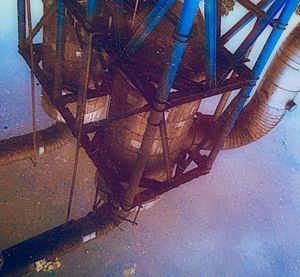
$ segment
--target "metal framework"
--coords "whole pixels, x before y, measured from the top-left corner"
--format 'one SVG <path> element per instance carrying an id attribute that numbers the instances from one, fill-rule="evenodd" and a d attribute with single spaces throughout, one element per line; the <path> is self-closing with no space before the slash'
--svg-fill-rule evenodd
<path id="1" fill-rule="evenodd" d="M 159 74 L 152 69 L 138 63 L 134 58 L 135 53 L 163 16 L 168 16 L 169 7 L 175 2 L 171 0 L 160 0 L 153 4 L 153 9 L 132 37 L 128 37 L 121 10 L 127 3 L 120 0 L 110 1 L 106 4 L 102 1 L 89 0 L 85 6 L 74 0 L 57 0 L 49 12 L 57 12 L 56 56 L 57 60 L 53 77 L 46 76 L 40 64 L 41 58 L 41 45 L 32 43 L 34 37 L 49 18 L 48 13 L 44 15 L 30 33 L 26 28 L 25 0 L 18 0 L 18 16 L 19 50 L 22 55 L 45 90 L 49 98 L 62 115 L 73 134 L 77 139 L 75 173 L 77 166 L 79 145 L 83 147 L 97 168 L 108 182 L 118 201 L 125 210 L 140 205 L 145 201 L 209 172 L 216 157 L 243 107 L 283 31 L 298 4 L 299 0 L 262 0 L 257 5 L 248 0 L 241 0 L 237 2 L 250 11 L 221 36 L 221 15 L 216 0 L 205 0 L 203 17 L 198 7 L 199 1 L 193 0 L 185 0 L 174 34 L 174 42 L 168 65 L 164 70 L 157 90 L 151 82 Z M 202 141 L 194 151 L 183 153 L 176 167 L 176 173 L 172 175 L 170 167 L 167 137 L 163 112 L 176 106 L 219 94 L 228 95 L 221 98 L 218 109 L 223 110 L 228 98 L 229 92 L 237 89 L 241 90 L 216 121 L 216 128 L 222 128 L 221 136 L 215 139 L 215 144 L 208 155 L 199 154 L 206 139 Z M 150 116 L 134 171 L 129 180 L 129 188 L 125 191 L 118 184 L 123 177 L 114 175 L 101 161 L 100 153 L 95 154 L 96 150 L 88 137 L 89 133 L 97 132 L 111 122 L 126 118 L 150 110 Z M 125 113 L 119 116 L 107 118 L 97 122 L 83 124 L 85 109 L 87 98 L 103 96 L 109 93 L 112 77 L 117 67 L 121 68 L 127 77 L 139 90 L 147 102 L 146 106 Z M 66 88 L 62 78 L 62 63 L 64 55 L 65 22 L 70 15 L 85 30 L 83 35 L 79 33 L 83 55 L 83 60 L 80 87 L 72 90 L 72 94 L 62 95 L 62 90 Z M 206 80 L 200 84 L 177 74 L 186 43 L 190 35 L 191 29 L 196 13 L 200 13 L 205 34 Z M 166 168 L 168 173 L 167 181 L 144 180 L 142 176 L 148 160 L 156 126 L 160 126 Z M 102 66 L 108 68 L 104 82 L 96 92 L 88 92 L 88 79 L 93 48 L 107 51 L 112 62 Z M 248 68 L 246 56 L 254 43 L 267 26 L 272 26 L 273 30 L 258 58 L 253 69 Z M 94 23 L 97 10 L 103 5 L 108 5 L 114 20 L 114 34 L 103 31 L 103 26 Z M 251 31 L 234 53 L 230 53 L 224 45 L 255 18 L 256 21 Z M 77 102 L 77 110 L 75 118 L 65 105 L 72 102 Z M 156 182 L 157 186 L 150 186 L 144 193 L 137 194 L 138 187 Z M 192 161 L 197 166 L 191 170 L 186 170 Z M 171 87 L 177 89 L 176 93 L 170 94 Z M 31 48 L 33 53 L 33 63 L 30 58 Z"/>
<path id="2" fill-rule="evenodd" d="M 18 0 L 18 19 L 19 51 L 43 87 L 52 103 L 61 114 L 77 141 L 74 170 L 71 193 L 75 182 L 78 163 L 79 146 L 82 146 L 113 192 L 114 202 L 119 203 L 123 210 L 128 210 L 209 172 L 217 156 L 263 70 L 290 18 L 299 3 L 299 0 L 261 0 L 257 5 L 249 0 L 236 1 L 249 11 L 225 33 L 221 35 L 221 18 L 219 0 L 205 0 L 204 17 L 199 8 L 199 0 L 184 0 L 182 10 L 179 19 L 168 11 L 174 0 L 166 0 L 148 1 L 153 7 L 140 28 L 130 38 L 121 11 L 128 6 L 128 2 L 120 0 L 103 1 L 99 0 L 88 0 L 86 6 L 75 0 L 55 0 L 48 14 L 44 14 L 40 20 L 32 30 L 26 29 L 26 0 Z M 222 95 L 214 115 L 215 124 L 213 128 L 221 130 L 211 150 L 205 156 L 201 152 L 209 137 L 204 137 L 193 151 L 182 152 L 173 173 L 171 167 L 164 111 L 177 106 L 216 95 Z M 145 112 L 151 112 L 143 138 L 139 154 L 131 176 L 116 176 L 102 161 L 101 155 L 94 146 L 88 134 L 100 131 L 110 123 Z M 143 107 L 128 111 L 118 116 L 111 117 L 95 122 L 84 124 L 85 107 L 87 99 L 108 95 L 111 88 L 111 81 L 118 66 L 126 76 L 136 87 L 147 102 Z M 171 18 L 177 25 L 174 35 L 174 42 L 168 64 L 164 68 L 162 75 L 144 64 L 140 64 L 134 57 L 137 50 L 164 16 Z M 187 42 L 191 34 L 191 29 L 196 16 L 200 23 L 202 35 L 205 36 L 206 81 L 197 83 L 178 74 L 178 68 Z M 71 18 L 84 30 L 84 34 L 77 32 L 83 52 L 83 61 L 79 88 L 71 88 L 62 82 L 62 64 L 64 56 L 65 21 Z M 56 13 L 57 22 L 56 45 L 56 62 L 53 76 L 49 78 L 40 63 L 42 59 L 41 44 L 33 43 L 33 39 L 49 18 L 50 13 Z M 160 131 L 167 176 L 165 183 L 144 178 L 143 173 L 149 158 L 151 146 L 157 127 Z M 104 50 L 109 56 L 109 63 L 100 55 L 105 74 L 104 83 L 95 91 L 88 91 L 88 80 L 93 48 L 100 52 Z M 247 64 L 247 56 L 253 45 L 268 25 L 273 28 L 252 70 Z M 256 20 L 251 32 L 244 39 L 233 54 L 224 45 L 253 20 Z M 94 23 L 97 12 L 104 4 L 113 17 L 113 32 L 105 32 L 102 24 Z M 72 114 L 66 104 L 77 102 L 76 116 Z M 240 90 L 224 110 L 231 91 Z M 121 180 L 129 183 L 128 189 L 124 189 L 120 184 Z M 161 78 L 157 89 L 151 81 Z M 72 94 L 63 95 L 63 89 L 68 89 Z M 138 187 L 144 187 L 144 191 L 138 194 Z M 177 89 L 176 93 L 170 93 L 171 88 Z M 69 217 L 71 204 L 67 212 Z M 189 167 L 193 162 L 193 168 Z"/>

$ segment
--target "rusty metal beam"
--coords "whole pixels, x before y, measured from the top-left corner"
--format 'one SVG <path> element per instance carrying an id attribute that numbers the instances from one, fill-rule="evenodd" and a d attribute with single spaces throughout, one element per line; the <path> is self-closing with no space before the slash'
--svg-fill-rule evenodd
<path id="1" fill-rule="evenodd" d="M 30 57 L 31 77 L 31 91 L 32 119 L 32 127 L 33 133 L 32 131 L 33 137 L 33 144 L 34 154 L 32 158 L 31 159 L 35 167 L 37 164 L 37 148 L 36 127 L 36 111 L 35 90 L 35 78 L 34 74 L 35 70 L 35 65 L 33 47 L 32 25 L 31 8 L 31 1 L 27 0 L 26 3 L 27 18 L 28 36 L 29 47 Z"/>
<path id="2" fill-rule="evenodd" d="M 221 37 L 221 42 L 220 40 L 221 45 L 225 45 L 233 36 L 247 25 L 255 16 L 256 15 L 252 12 L 249 12 L 232 27 Z M 257 8 L 262 9 L 266 7 L 272 0 L 262 0 L 257 4 Z"/>
<path id="3" fill-rule="evenodd" d="M 163 151 L 164 156 L 165 168 L 167 175 L 167 179 L 170 184 L 172 181 L 172 171 L 170 155 L 169 147 L 168 142 L 167 128 L 166 123 L 165 115 L 163 112 L 162 117 L 162 121 L 161 121 L 159 126 L 160 128 L 160 133 Z"/>
<path id="4" fill-rule="evenodd" d="M 156 186 L 153 186 L 142 192 L 136 195 L 133 206 L 138 206 L 145 202 L 150 200 L 169 191 L 189 182 L 203 175 L 205 175 L 209 173 L 209 171 L 205 169 L 200 168 L 196 168 L 192 169 L 186 173 L 184 173 L 181 175 L 173 179 L 172 183 L 166 182 L 160 183 Z"/>
<path id="5" fill-rule="evenodd" d="M 179 91 L 172 94 L 169 100 L 169 107 L 174 107 L 201 99 L 220 94 L 230 91 L 242 88 L 244 87 L 253 86 L 252 81 L 254 80 L 244 80 L 239 77 L 235 77 L 235 78 L 228 79 L 224 81 L 223 85 L 215 88 L 209 89 L 205 84 L 200 91 L 187 91 L 186 93 L 184 89 L 181 91 L 185 93 L 184 94 Z"/>
<path id="6" fill-rule="evenodd" d="M 141 113 L 148 112 L 151 110 L 151 106 L 148 104 L 147 104 L 142 107 L 127 112 L 116 116 L 112 116 L 102 120 L 96 122 L 92 122 L 84 124 L 83 129 L 83 133 L 90 133 L 98 131 L 102 128 L 106 126 L 110 123 L 116 121 L 124 119 Z"/>
<path id="7" fill-rule="evenodd" d="M 41 29 L 43 26 L 49 19 L 52 14 L 55 10 L 55 3 L 53 2 L 49 8 L 49 11 L 41 17 L 41 18 L 37 24 L 36 24 L 31 33 L 32 38 L 34 38 Z M 29 35 L 25 40 L 25 44 L 28 44 L 29 42 Z"/>
<path id="8" fill-rule="evenodd" d="M 61 103 L 65 104 L 77 102 L 78 96 L 79 87 L 77 86 L 73 86 L 68 84 L 64 84 L 63 87 L 63 91 L 65 90 L 70 93 L 68 93 L 66 94 L 61 96 L 60 99 Z M 100 86 L 99 89 L 87 89 L 87 99 L 91 99 L 95 98 L 109 95 L 110 87 L 111 87 L 110 84 L 112 83 L 105 83 Z"/>
<path id="9" fill-rule="evenodd" d="M 79 153 L 80 141 L 85 114 L 86 105 L 87 97 L 87 90 L 90 73 L 90 69 L 92 52 L 92 34 L 84 34 L 83 58 L 81 71 L 80 78 L 80 87 L 77 104 L 76 110 L 75 123 L 75 131 L 79 134 L 76 143 L 75 154 L 74 169 L 73 167 L 72 181 L 68 206 L 66 220 L 67 222 L 70 218 L 71 209 L 74 190 L 77 174 L 78 165 L 79 161 Z"/>
<path id="10" fill-rule="evenodd" d="M 237 0 L 238 4 L 239 3 L 247 9 L 252 12 L 256 14 L 257 17 L 262 17 L 266 14 L 265 13 L 259 6 L 248 0 Z"/>
<path id="11" fill-rule="evenodd" d="M 134 199 L 139 190 L 140 181 L 144 172 L 144 170 L 148 161 L 152 148 L 153 141 L 158 127 L 162 119 L 162 112 L 157 111 L 153 109 L 150 114 L 143 138 L 139 154 L 135 163 L 134 169 L 129 183 L 130 184 L 126 192 L 124 201 L 121 204 L 124 210 L 132 209 L 133 205 Z"/>

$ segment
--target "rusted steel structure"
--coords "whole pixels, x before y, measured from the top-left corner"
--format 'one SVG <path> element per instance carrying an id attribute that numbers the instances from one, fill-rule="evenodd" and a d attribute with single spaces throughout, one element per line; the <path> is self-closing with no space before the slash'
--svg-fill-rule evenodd
<path id="1" fill-rule="evenodd" d="M 106 1 L 96 0 L 81 1 L 73 0 L 44 0 L 44 15 L 34 28 L 25 28 L 30 17 L 29 0 L 18 0 L 19 51 L 43 87 L 44 106 L 49 115 L 59 121 L 65 122 L 77 140 L 74 170 L 68 213 L 69 218 L 73 191 L 79 159 L 79 147 L 82 146 L 96 167 L 102 183 L 108 195 L 109 210 L 120 212 L 129 211 L 157 198 L 164 193 L 209 172 L 220 150 L 242 146 L 263 136 L 277 124 L 286 112 L 295 106 L 294 99 L 300 89 L 299 84 L 284 83 L 282 76 L 286 74 L 295 79 L 299 78 L 300 66 L 300 34 L 298 25 L 281 48 L 249 103 L 245 106 L 276 45 L 298 4 L 299 0 L 262 0 L 258 3 L 246 0 L 236 1 L 249 11 L 226 32 L 222 35 L 222 1 L 205 0 L 203 10 L 199 8 L 199 0 L 174 1 L 170 0 L 144 1 L 137 6 L 135 1 L 110 0 Z M 252 69 L 248 64 L 248 56 L 253 46 L 264 30 L 271 25 L 272 29 Z M 256 21 L 251 30 L 233 53 L 226 48 L 226 43 L 252 21 Z M 212 116 L 199 113 L 202 99 L 220 94 L 220 99 Z M 43 41 L 34 44 L 33 39 L 43 28 Z M 19 247 L 19 251 L 26 249 L 34 242 L 30 241 Z M 97 194 L 94 205 L 95 211 L 98 215 Z M 230 97 L 233 90 L 239 90 L 235 97 Z M 5 251 L 7 256 L 18 248 Z M 62 224 L 60 231 L 70 227 Z"/>
<path id="2" fill-rule="evenodd" d="M 241 129 L 238 125 L 249 126 L 245 121 L 253 121 L 247 112 L 254 104 L 249 104 L 239 117 L 241 111 L 275 46 L 291 15 L 297 6 L 298 1 L 262 1 L 256 5 L 246 0 L 237 2 L 250 11 L 221 36 L 221 4 L 214 0 L 205 1 L 204 16 L 198 6 L 200 1 L 160 1 L 156 2 L 146 1 L 135 10 L 135 24 L 130 20 L 134 6 L 131 1 L 75 1 L 68 0 L 44 1 L 44 15 L 32 31 L 26 30 L 25 0 L 18 0 L 19 50 L 44 88 L 45 96 L 59 112 L 77 140 L 76 157 L 78 162 L 79 144 L 83 147 L 101 174 L 115 201 L 125 210 L 129 210 L 193 179 L 208 173 L 219 151 L 224 148 L 236 147 L 238 138 L 244 141 L 239 144 L 245 144 L 260 136 L 254 134 L 232 139 Z M 248 67 L 246 58 L 256 40 L 268 25 L 274 27 L 253 68 Z M 228 51 L 224 44 L 256 17 L 256 23 L 234 53 Z M 219 94 L 223 94 L 213 118 L 197 113 L 201 100 Z M 210 125 L 192 149 L 188 142 L 196 113 L 198 127 Z M 95 113 L 99 112 L 100 117 L 86 122 L 88 101 L 94 101 Z M 223 113 L 230 91 L 241 90 Z M 33 43 L 33 38 L 43 28 L 43 43 Z M 208 155 L 201 154 L 202 149 L 211 149 Z M 187 170 L 192 161 L 196 167 Z M 258 93 L 252 103 L 257 102 Z M 211 146 L 207 148 L 208 140 Z M 74 172 L 78 165 L 76 161 Z"/>
<path id="3" fill-rule="evenodd" d="M 247 139 L 244 134 L 241 143 L 237 143 L 237 134 L 246 120 L 254 122 L 260 121 L 258 107 L 253 119 L 248 116 L 247 110 L 252 110 L 261 94 L 255 94 L 255 98 L 240 115 L 244 105 L 291 16 L 299 2 L 295 0 L 260 1 L 257 5 L 247 0 L 236 1 L 250 11 L 225 33 L 221 35 L 221 4 L 213 0 L 205 0 L 204 17 L 198 6 L 200 1 L 145 1 L 135 9 L 134 1 L 108 1 L 44 0 L 44 15 L 30 33 L 26 29 L 26 0 L 18 0 L 19 50 L 44 88 L 45 97 L 58 111 L 78 141 L 76 152 L 77 161 L 79 144 L 84 148 L 112 193 L 111 197 L 124 210 L 129 210 L 191 180 L 209 172 L 218 153 L 223 147 L 228 148 L 247 143 L 259 137 L 250 130 L 247 134 L 252 139 Z M 273 28 L 253 68 L 247 66 L 247 57 L 252 46 L 268 25 Z M 251 31 L 232 54 L 224 45 L 255 17 L 256 21 Z M 202 99 L 223 94 L 214 116 L 207 116 L 197 113 Z M 201 138 L 191 146 L 188 142 L 194 125 L 207 128 L 195 136 Z M 33 38 L 43 27 L 43 42 L 33 44 Z M 97 116 L 91 120 L 84 120 L 89 110 L 88 106 L 92 106 Z M 227 101 L 230 92 L 239 89 L 239 93 L 228 105 Z M 278 119 L 266 118 L 271 128 Z M 201 154 L 202 149 L 210 149 L 208 155 Z M 52 26 L 55 18 L 57 26 Z M 135 22 L 131 18 L 134 12 Z M 188 167 L 193 162 L 194 167 Z"/>
<path id="4" fill-rule="evenodd" d="M 44 1 L 44 14 L 29 36 L 26 36 L 25 23 L 25 0 L 19 0 L 19 50 L 44 88 L 46 97 L 59 112 L 78 141 L 77 148 L 82 145 L 102 176 L 110 190 L 115 201 L 125 210 L 129 210 L 193 179 L 208 173 L 218 153 L 223 147 L 228 148 L 228 138 L 234 134 L 231 130 L 263 69 L 290 17 L 297 7 L 298 1 L 262 1 L 256 5 L 249 1 L 243 0 L 237 2 L 250 11 L 225 33 L 221 35 L 221 21 L 220 2 L 211 0 L 204 1 L 204 17 L 198 6 L 199 1 L 186 1 L 182 3 L 174 1 L 146 1 L 138 7 L 134 24 L 130 21 L 135 4 L 130 1 L 75 1 L 68 0 Z M 208 123 L 213 119 L 197 113 L 202 99 L 220 94 L 228 95 L 231 90 L 241 90 L 221 115 L 227 101 L 222 97 L 217 109 L 213 124 Z M 267 26 L 272 26 L 273 30 L 259 56 L 253 69 L 248 68 L 246 57 L 256 40 Z M 255 17 L 257 18 L 253 28 L 233 54 L 224 45 Z M 190 132 L 196 115 L 199 126 L 209 126 L 209 134 L 202 136 L 193 149 L 188 144 Z M 106 111 L 96 120 L 86 123 L 84 119 L 86 111 L 86 103 L 93 100 L 98 108 Z M 43 43 L 32 43 L 34 36 L 43 28 Z M 30 63 L 30 44 L 33 50 L 34 64 Z M 201 154 L 202 149 L 210 149 L 210 153 L 206 155 Z M 76 109 L 70 107 L 71 103 L 76 103 Z M 56 27 L 53 27 L 53 19 L 56 19 Z M 191 163 L 195 165 L 192 169 L 188 168 Z M 209 140 L 211 147 L 205 147 Z"/>

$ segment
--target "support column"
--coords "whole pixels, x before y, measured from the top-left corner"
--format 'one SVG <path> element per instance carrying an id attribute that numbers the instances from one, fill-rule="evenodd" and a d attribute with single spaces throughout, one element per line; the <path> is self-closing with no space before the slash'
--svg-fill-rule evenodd
<path id="1" fill-rule="evenodd" d="M 278 21 L 281 26 L 280 28 L 274 28 L 269 37 L 256 62 L 252 72 L 254 78 L 259 78 L 273 52 L 273 51 L 290 19 L 298 4 L 299 4 L 299 0 L 289 0 L 285 5 L 278 19 Z M 228 119 L 227 124 L 224 129 L 220 137 L 217 141 L 210 154 L 208 158 L 207 164 L 207 168 L 211 168 L 213 163 L 216 159 L 217 155 L 222 148 L 225 140 L 229 134 L 243 108 L 253 89 L 252 86 L 241 91 L 233 102 L 236 107 Z M 228 108 L 232 108 L 230 104 Z"/>
<path id="2" fill-rule="evenodd" d="M 92 22 L 95 16 L 97 9 L 98 5 L 101 0 L 88 0 L 87 5 L 87 15 L 86 17 L 87 21 Z"/>
<path id="3" fill-rule="evenodd" d="M 124 208 L 129 209 L 133 207 L 135 197 L 139 190 L 139 184 L 143 174 L 149 158 L 154 137 L 157 129 L 163 118 L 163 112 L 166 106 L 166 101 L 168 100 L 173 83 L 182 57 L 186 43 L 190 34 L 191 28 L 198 8 L 199 2 L 198 0 L 185 0 L 183 6 L 180 17 L 174 37 L 176 41 L 173 46 L 170 58 L 170 61 L 165 68 L 160 84 L 159 84 L 155 103 L 153 104 L 154 108 L 151 112 L 149 117 L 147 126 L 144 134 L 139 156 L 138 156 L 125 198 Z"/>
<path id="4" fill-rule="evenodd" d="M 23 46 L 26 36 L 26 27 L 25 10 L 25 0 L 18 0 L 17 4 L 18 20 L 18 44 L 19 48 Z"/>
<path id="5" fill-rule="evenodd" d="M 265 16 L 261 18 L 258 18 L 252 30 L 247 37 L 241 44 L 235 52 L 234 55 L 233 60 L 231 65 L 234 66 L 237 62 L 241 60 L 257 39 L 265 29 L 272 21 L 279 11 L 287 4 L 292 2 L 293 1 L 275 0 L 265 14 Z M 226 78 L 229 72 L 225 72 L 222 79 Z"/>
<path id="6" fill-rule="evenodd" d="M 217 44 L 217 31 L 218 25 L 217 14 L 217 9 L 218 5 L 217 0 L 205 0 L 205 6 L 204 4 L 205 10 L 205 42 L 206 64 L 206 78 L 210 87 L 215 86 L 216 84 L 216 58 L 217 50 L 216 52 Z"/>

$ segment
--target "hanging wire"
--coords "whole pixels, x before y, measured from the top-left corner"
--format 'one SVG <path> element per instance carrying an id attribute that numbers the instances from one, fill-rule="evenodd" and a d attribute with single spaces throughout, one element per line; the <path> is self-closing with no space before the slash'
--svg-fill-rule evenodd
<path id="1" fill-rule="evenodd" d="M 136 16 L 137 11 L 139 3 L 139 0 L 136 0 L 134 11 L 132 21 L 131 27 L 133 28 L 135 22 Z"/>
<path id="2" fill-rule="evenodd" d="M 81 74 L 85 73 L 80 79 L 81 83 L 83 80 L 83 91 L 79 94 L 77 102 L 77 106 L 75 120 L 75 126 L 78 131 L 78 136 L 76 141 L 75 158 L 72 179 L 71 187 L 68 204 L 66 220 L 67 222 L 70 218 L 70 216 L 73 198 L 75 185 L 77 174 L 79 158 L 80 142 L 82 134 L 82 129 L 84 122 L 85 113 L 86 105 L 86 100 L 87 100 L 86 96 L 88 84 L 90 70 L 91 58 L 92 35 L 87 35 L 87 48 L 82 50 L 85 52 L 84 58 L 85 56 L 86 60 L 84 67 Z"/>
<path id="3" fill-rule="evenodd" d="M 35 80 L 34 76 L 35 66 L 34 62 L 33 45 L 32 28 L 31 9 L 30 0 L 26 0 L 27 14 L 28 33 L 29 41 L 30 60 L 31 66 L 31 91 L 32 111 L 32 119 L 33 139 L 33 144 L 34 154 L 32 158 L 31 159 L 35 167 L 37 164 L 36 160 L 37 158 L 37 149 L 36 128 L 36 113 L 35 92 Z"/>
<path id="4" fill-rule="evenodd" d="M 72 179 L 71 188 L 69 196 L 68 206 L 67 211 L 66 221 L 69 221 L 70 217 L 71 210 L 73 198 L 75 185 L 77 174 L 79 158 L 80 143 L 81 131 L 82 128 L 80 126 L 79 130 L 78 137 L 76 141 L 75 158 L 73 170 Z"/>
<path id="5" fill-rule="evenodd" d="M 171 163 L 170 152 L 168 142 L 167 128 L 165 115 L 163 111 L 162 116 L 162 120 L 159 125 L 160 131 L 161 140 L 164 158 L 166 174 L 167 174 L 167 180 L 170 184 L 172 181 L 172 168 Z"/>

